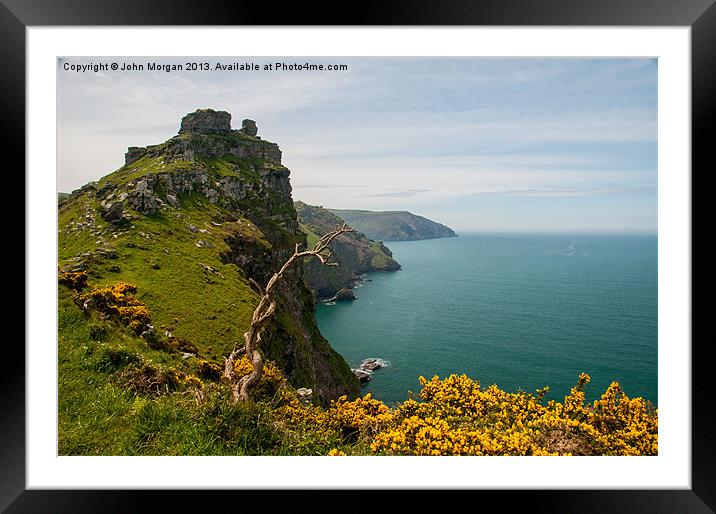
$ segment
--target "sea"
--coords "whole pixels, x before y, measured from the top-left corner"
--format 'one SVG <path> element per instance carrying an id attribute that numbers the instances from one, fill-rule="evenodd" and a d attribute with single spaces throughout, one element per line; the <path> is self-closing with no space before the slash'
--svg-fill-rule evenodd
<path id="1" fill-rule="evenodd" d="M 365 274 L 365 281 L 355 291 L 356 301 L 317 305 L 316 317 L 321 332 L 354 369 L 368 358 L 379 358 L 386 366 L 372 372 L 371 379 L 362 389 L 392 406 L 421 391 L 418 378 L 464 374 L 479 381 L 483 388 L 495 383 L 503 390 L 532 392 L 549 385 L 548 399 L 562 401 L 583 371 L 592 378 L 585 390 L 587 401 L 597 399 L 613 380 L 618 382 L 629 397 L 640 396 L 657 405 L 657 235 L 464 234 L 451 238 L 386 243 L 402 267 L 402 271 Z"/>

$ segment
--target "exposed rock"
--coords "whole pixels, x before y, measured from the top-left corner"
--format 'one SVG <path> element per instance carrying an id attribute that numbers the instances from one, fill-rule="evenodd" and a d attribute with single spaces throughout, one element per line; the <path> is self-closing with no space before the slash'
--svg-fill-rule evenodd
<path id="1" fill-rule="evenodd" d="M 313 390 L 309 388 L 298 388 L 296 392 L 302 404 L 308 404 L 312 403 Z"/>
<path id="2" fill-rule="evenodd" d="M 228 112 L 222 111 L 215 111 L 211 109 L 200 109 L 192 113 L 188 114 L 182 119 L 179 133 L 223 134 L 227 134 L 231 132 L 231 116 Z"/>
<path id="3" fill-rule="evenodd" d="M 96 191 L 95 196 L 98 198 L 104 198 L 107 200 L 111 199 L 113 195 L 111 192 L 116 191 L 117 187 L 113 182 L 107 181 L 103 186 Z"/>
<path id="4" fill-rule="evenodd" d="M 145 338 L 151 338 L 155 336 L 156 335 L 154 326 L 150 324 L 146 326 L 145 330 L 141 332 L 140 337 Z"/>
<path id="5" fill-rule="evenodd" d="M 135 162 L 145 156 L 147 152 L 147 149 L 142 147 L 129 147 L 127 152 L 125 154 L 125 165 L 129 165 Z"/>
<path id="6" fill-rule="evenodd" d="M 222 279 L 225 278 L 223 274 L 217 270 L 210 266 L 199 262 L 199 266 L 209 273 L 215 274 L 222 278 Z"/>
<path id="7" fill-rule="evenodd" d="M 361 366 L 362 369 L 371 371 L 382 368 L 383 366 L 381 362 L 378 359 L 374 358 L 371 358 L 364 360 Z"/>
<path id="8" fill-rule="evenodd" d="M 240 130 L 243 133 L 255 137 L 257 134 L 257 127 L 255 121 L 250 119 L 244 119 L 242 122 L 242 126 Z"/>
<path id="9" fill-rule="evenodd" d="M 213 189 L 209 189 L 206 191 L 206 195 L 210 203 L 215 204 L 217 203 L 219 198 L 220 194 L 217 190 Z"/>
<path id="10" fill-rule="evenodd" d="M 367 358 L 361 363 L 360 367 L 356 369 L 352 369 L 353 372 L 362 384 L 364 384 L 371 380 L 371 375 L 373 371 L 386 367 L 389 363 L 380 359 L 376 358 Z"/>
<path id="11" fill-rule="evenodd" d="M 354 369 L 356 370 L 352 370 L 355 375 L 358 379 L 361 384 L 365 384 L 371 380 L 371 378 L 370 374 L 366 372 L 359 369 Z"/>
<path id="12" fill-rule="evenodd" d="M 180 204 L 175 196 L 171 194 L 167 194 L 166 197 L 167 202 L 173 207 L 176 208 L 180 208 Z"/>
<path id="13" fill-rule="evenodd" d="M 326 300 L 327 302 L 344 301 L 352 301 L 356 299 L 352 289 L 346 288 L 342 288 L 331 298 Z"/>
<path id="14" fill-rule="evenodd" d="M 125 202 L 121 201 L 109 204 L 101 214 L 103 219 L 108 222 L 113 223 L 117 223 L 123 221 L 124 212 L 123 211 Z"/>
<path id="15" fill-rule="evenodd" d="M 128 194 L 127 199 L 130 206 L 135 210 L 145 215 L 152 215 L 156 213 L 159 207 L 158 199 L 154 194 L 152 190 L 148 189 L 147 180 L 142 180 L 137 185 L 135 189 Z"/>
<path id="16" fill-rule="evenodd" d="M 111 259 L 117 259 L 119 255 L 115 252 L 117 251 L 112 248 L 105 247 L 103 248 L 98 248 L 95 253 L 104 258 Z"/>

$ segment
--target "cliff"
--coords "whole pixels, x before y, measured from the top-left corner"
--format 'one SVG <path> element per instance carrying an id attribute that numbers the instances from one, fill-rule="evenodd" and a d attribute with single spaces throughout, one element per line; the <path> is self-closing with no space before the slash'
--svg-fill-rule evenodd
<path id="1" fill-rule="evenodd" d="M 340 299 L 353 299 L 352 293 L 347 292 L 360 280 L 360 275 L 364 273 L 383 271 L 398 271 L 401 265 L 393 259 L 391 251 L 380 242 L 372 241 L 359 231 L 340 235 L 333 244 L 333 259 L 339 266 L 326 268 L 318 262 L 307 262 L 304 266 L 304 279 L 309 287 L 320 300 L 332 299 L 338 294 Z M 295 204 L 300 229 L 306 234 L 309 246 L 324 234 L 343 224 L 345 221 L 323 207 L 308 205 L 298 200 Z"/>
<path id="2" fill-rule="evenodd" d="M 184 116 L 178 135 L 159 145 L 128 148 L 125 165 L 94 183 L 90 183 L 59 202 L 59 268 L 65 272 L 84 271 L 89 277 L 89 287 L 98 287 L 126 281 L 137 286 L 137 298 L 147 306 L 158 335 L 183 344 L 190 357 L 162 354 L 160 359 L 179 359 L 179 365 L 190 368 L 194 360 L 204 360 L 220 366 L 247 328 L 258 298 L 249 281 L 264 283 L 292 252 L 296 243 L 305 243 L 305 236 L 300 230 L 291 196 L 290 171 L 281 164 L 281 152 L 277 144 L 260 139 L 254 121 L 245 119 L 240 130 L 231 130 L 229 113 L 204 109 Z M 311 388 L 321 404 L 344 394 L 354 397 L 360 386 L 346 363 L 321 335 L 314 320 L 314 298 L 303 282 L 303 268 L 297 265 L 281 284 L 276 314 L 264 336 L 262 349 L 268 359 L 275 362 L 293 386 Z M 60 290 L 61 306 L 68 305 L 68 293 Z"/>
<path id="3" fill-rule="evenodd" d="M 343 219 L 355 228 L 365 234 L 368 238 L 379 241 L 394 241 L 417 240 L 458 236 L 452 229 L 444 225 L 415 214 L 405 211 L 376 211 L 328 209 L 333 213 Z"/>

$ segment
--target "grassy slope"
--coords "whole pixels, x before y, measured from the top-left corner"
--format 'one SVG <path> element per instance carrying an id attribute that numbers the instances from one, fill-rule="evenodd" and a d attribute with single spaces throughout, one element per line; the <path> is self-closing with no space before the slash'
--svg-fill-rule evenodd
<path id="1" fill-rule="evenodd" d="M 179 366 L 186 372 L 196 372 L 195 359 L 183 360 L 173 353 L 148 348 L 146 342 L 116 324 L 93 317 L 88 320 L 72 301 L 71 292 L 61 285 L 59 292 L 58 435 L 58 450 L 60 455 L 324 455 L 331 449 L 342 444 L 338 438 L 327 438 L 309 427 L 294 429 L 275 423 L 271 418 L 276 408 L 269 400 L 261 400 L 252 405 L 232 405 L 225 387 L 209 381 L 204 384 L 204 401 L 198 405 L 193 391 L 186 388 L 157 396 L 133 393 L 117 378 L 137 361 L 164 368 Z"/>
<path id="2" fill-rule="evenodd" d="M 98 258 L 92 265 L 91 286 L 106 286 L 123 280 L 138 286 L 138 298 L 150 307 L 155 327 L 173 330 L 175 336 L 189 340 L 210 357 L 217 357 L 228 352 L 245 331 L 258 298 L 237 266 L 220 262 L 219 253 L 229 249 L 223 238 L 234 231 L 241 230 L 258 241 L 263 241 L 261 232 L 246 219 L 233 223 L 223 223 L 219 228 L 211 224 L 212 220 L 221 220 L 225 213 L 198 195 L 182 199 L 184 209 L 180 212 L 139 218 L 133 222 L 134 228 L 114 229 L 98 217 L 95 222 L 97 230 L 107 230 L 102 236 L 92 236 L 87 230 L 59 236 L 59 265 L 67 264 L 73 256 L 105 245 L 116 252 L 117 258 Z M 92 194 L 86 193 L 71 206 L 60 210 L 60 227 L 65 226 L 83 210 L 91 210 L 93 206 Z M 195 245 L 198 240 L 209 242 L 212 248 L 200 248 Z M 189 230 L 189 224 L 207 231 L 194 233 Z M 201 267 L 200 262 L 214 269 L 219 273 L 212 273 Z"/>
<path id="3" fill-rule="evenodd" d="M 192 393 L 180 389 L 158 397 L 133 393 L 119 379 L 123 370 L 147 364 L 162 370 L 175 370 L 193 377 L 198 375 L 202 359 L 223 367 L 223 359 L 247 329 L 258 298 L 239 266 L 221 261 L 221 254 L 229 250 L 225 238 L 236 235 L 258 248 L 272 249 L 262 231 L 248 220 L 210 203 L 202 194 L 180 196 L 181 209 L 165 209 L 150 217 L 136 214 L 131 224 L 118 227 L 104 221 L 99 215 L 95 192 L 90 188 L 59 203 L 58 266 L 68 269 L 77 264 L 78 256 L 87 267 L 90 287 L 110 286 L 122 281 L 137 285 L 137 298 L 149 307 L 153 324 L 162 337 L 167 330 L 198 352 L 197 357 L 184 358 L 181 351 L 149 348 L 147 342 L 113 321 L 99 319 L 94 313 L 89 319 L 72 299 L 72 291 L 65 286 L 59 286 L 59 362 L 58 429 L 60 454 L 108 455 L 205 454 L 285 454 L 305 445 L 294 433 L 289 451 L 286 431 L 279 431 L 263 422 L 267 406 L 229 407 L 225 387 L 208 381 L 207 399 L 199 408 Z M 296 362 L 291 381 L 311 387 L 314 370 L 308 368 L 315 353 L 323 354 L 338 374 L 345 372 L 350 380 L 356 381 L 349 368 L 320 336 L 313 338 L 313 348 L 306 342 L 304 328 L 296 325 L 283 304 L 277 313 L 277 336 L 265 342 L 267 355 L 281 355 L 280 341 L 290 336 L 305 357 Z M 161 159 L 146 157 L 99 180 L 97 188 L 110 180 L 119 186 L 148 173 L 167 171 Z M 217 178 L 234 174 L 249 182 L 260 179 L 243 161 L 234 163 L 229 159 L 208 159 L 193 164 L 193 169 L 204 169 Z M 305 453 L 322 455 L 329 449 L 307 440 Z M 304 327 L 313 327 L 312 312 L 303 312 Z M 172 169 L 184 169 L 186 162 L 172 162 Z M 197 247 L 200 240 L 210 246 Z"/>

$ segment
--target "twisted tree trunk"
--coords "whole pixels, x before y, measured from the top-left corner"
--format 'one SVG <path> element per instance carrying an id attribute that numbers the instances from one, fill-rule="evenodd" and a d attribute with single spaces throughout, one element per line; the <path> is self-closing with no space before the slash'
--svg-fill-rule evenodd
<path id="1" fill-rule="evenodd" d="M 275 293 L 278 282 L 294 263 L 301 258 L 311 256 L 317 257 L 325 266 L 337 266 L 337 263 L 328 262 L 332 254 L 329 248 L 330 243 L 340 234 L 355 231 L 345 224 L 326 234 L 309 250 L 299 251 L 300 244 L 296 244 L 294 253 L 269 280 L 264 290 L 255 280 L 248 279 L 262 296 L 253 314 L 249 330 L 244 333 L 244 345 L 240 347 L 236 346 L 225 362 L 224 376 L 231 382 L 232 402 L 247 401 L 251 400 L 251 392 L 258 383 L 262 376 L 264 363 L 259 349 L 261 342 L 261 334 L 266 324 L 274 314 L 276 307 Z M 244 352 L 253 366 L 252 373 L 239 377 L 236 372 L 235 365 L 236 361 Z"/>

